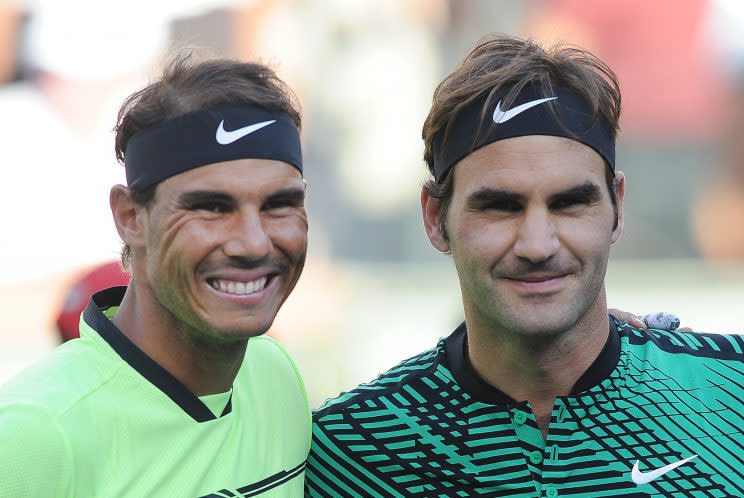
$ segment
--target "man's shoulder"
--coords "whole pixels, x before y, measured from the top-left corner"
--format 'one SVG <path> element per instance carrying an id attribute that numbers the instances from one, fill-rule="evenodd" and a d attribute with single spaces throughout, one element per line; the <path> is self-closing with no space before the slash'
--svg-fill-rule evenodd
<path id="1" fill-rule="evenodd" d="M 0 400 L 0 439 L 2 446 L 0 453 L 0 496 L 16 496 L 20 497 L 43 496 L 72 496 L 72 460 L 69 442 L 57 419 L 43 407 L 27 403 L 15 403 L 6 405 Z"/>
<path id="2" fill-rule="evenodd" d="M 246 358 L 252 361 L 263 361 L 269 363 L 276 363 L 274 362 L 293 364 L 293 360 L 287 351 L 278 341 L 266 334 L 250 338 L 246 350 Z"/>
<path id="3" fill-rule="evenodd" d="M 695 393 L 697 399 L 705 399 L 712 403 L 725 402 L 738 406 L 744 394 L 744 387 L 740 380 L 744 374 L 744 338 L 740 335 L 658 330 L 654 329 L 640 330 L 628 327 L 619 328 L 623 343 L 619 369 L 638 381 L 641 390 L 657 392 Z"/>
<path id="4" fill-rule="evenodd" d="M 5 451 L 0 451 L 0 496 L 72 496 L 74 484 L 74 451 L 75 434 L 90 438 L 90 434 L 77 429 L 88 426 L 91 414 L 98 413 L 103 404 L 89 405 L 99 399 L 95 396 L 117 375 L 118 368 L 107 353 L 84 339 L 75 339 L 59 347 L 45 359 L 25 369 L 0 388 L 0 440 Z"/>
<path id="5" fill-rule="evenodd" d="M 646 350 L 647 354 L 653 354 L 658 357 L 665 356 L 674 356 L 676 361 L 706 361 L 710 360 L 723 361 L 733 365 L 738 364 L 740 369 L 744 364 L 744 335 L 736 334 L 722 334 L 701 332 L 673 331 L 658 329 L 636 329 L 622 322 L 618 324 L 618 332 L 626 341 L 631 350 Z"/>
<path id="6" fill-rule="evenodd" d="M 452 375 L 443 363 L 444 355 L 444 342 L 442 338 L 435 347 L 408 358 L 402 361 L 370 382 L 364 383 L 327 401 L 314 412 L 314 421 L 320 421 L 335 414 L 349 410 L 356 411 L 363 410 L 376 405 L 379 399 L 389 396 L 403 395 L 417 397 L 417 385 L 425 385 L 430 387 L 437 382 L 429 377 L 442 377 L 447 378 L 454 382 Z"/>
<path id="7" fill-rule="evenodd" d="M 397 491 L 405 487 L 419 494 L 434 489 L 420 486 L 419 477 L 431 482 L 442 480 L 459 472 L 449 473 L 455 466 L 448 463 L 461 458 L 451 440 L 462 441 L 467 435 L 462 426 L 465 422 L 457 415 L 468 403 L 469 398 L 453 377 L 447 358 L 449 342 L 443 339 L 436 347 L 407 359 L 370 382 L 359 386 L 329 401 L 314 413 L 312 446 L 306 469 L 306 496 L 403 496 Z"/>
<path id="8" fill-rule="evenodd" d="M 311 423 L 310 404 L 302 377 L 294 361 L 281 344 L 265 335 L 249 339 L 243 363 L 233 385 L 238 400 L 249 400 L 257 405 L 252 408 L 260 407 L 263 413 L 272 414 L 269 418 L 273 423 L 280 424 L 282 428 L 278 436 L 284 439 L 299 438 L 307 440 L 309 450 L 309 438 Z"/>
<path id="9" fill-rule="evenodd" d="M 266 335 L 251 337 L 248 342 L 239 379 L 245 375 L 256 377 L 270 376 L 263 381 L 271 383 L 301 382 L 301 375 L 292 357 L 282 345 L 274 339 Z"/>
<path id="10" fill-rule="evenodd" d="M 7 409 L 14 405 L 30 407 L 34 406 L 47 412 L 52 416 L 60 415 L 68 410 L 81 400 L 98 390 L 117 374 L 120 365 L 116 361 L 111 361 L 112 355 L 87 339 L 75 339 L 58 347 L 46 358 L 26 368 L 0 387 L 0 405 Z"/>

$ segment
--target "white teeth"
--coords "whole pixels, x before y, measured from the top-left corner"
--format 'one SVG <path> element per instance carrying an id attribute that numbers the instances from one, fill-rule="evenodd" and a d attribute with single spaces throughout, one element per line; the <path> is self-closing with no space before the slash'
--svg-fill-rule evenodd
<path id="1" fill-rule="evenodd" d="M 253 281 L 247 282 L 224 280 L 213 280 L 210 285 L 217 290 L 231 294 L 240 295 L 247 295 L 264 289 L 267 281 L 267 277 L 263 277 Z"/>
<path id="2" fill-rule="evenodd" d="M 265 277 L 262 278 L 257 280 L 251 283 L 253 287 L 253 292 L 256 292 L 262 290 L 265 286 L 267 278 Z"/>

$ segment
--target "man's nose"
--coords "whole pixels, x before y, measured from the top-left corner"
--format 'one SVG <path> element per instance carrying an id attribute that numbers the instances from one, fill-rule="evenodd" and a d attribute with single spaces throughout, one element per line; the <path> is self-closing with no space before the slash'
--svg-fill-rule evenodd
<path id="1" fill-rule="evenodd" d="M 227 241 L 224 246 L 224 251 L 226 255 L 233 257 L 240 257 L 248 259 L 255 260 L 263 258 L 270 254 L 273 245 L 271 239 L 267 233 L 260 212 L 251 209 L 251 211 L 241 212 L 236 215 L 235 223 L 230 225 Z"/>
<path id="2" fill-rule="evenodd" d="M 534 263 L 539 263 L 548 260 L 558 252 L 560 244 L 553 221 L 547 207 L 529 207 L 526 211 L 518 229 L 517 238 L 514 248 L 515 254 L 519 257 Z"/>

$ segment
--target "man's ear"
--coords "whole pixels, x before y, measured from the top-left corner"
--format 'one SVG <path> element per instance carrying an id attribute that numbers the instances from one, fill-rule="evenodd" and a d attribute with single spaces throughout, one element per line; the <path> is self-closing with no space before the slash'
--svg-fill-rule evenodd
<path id="1" fill-rule="evenodd" d="M 617 218 L 618 222 L 616 228 L 612 231 L 611 240 L 613 244 L 619 240 L 622 233 L 624 222 L 623 212 L 625 188 L 625 177 L 623 171 L 617 171 L 615 175 L 616 186 L 615 191 L 616 198 Z"/>
<path id="2" fill-rule="evenodd" d="M 109 201 L 115 225 L 118 232 L 123 242 L 127 244 L 132 248 L 145 246 L 145 232 L 143 216 L 145 210 L 133 200 L 131 189 L 122 185 L 116 185 L 111 188 Z"/>
<path id="3" fill-rule="evenodd" d="M 424 226 L 427 236 L 434 247 L 441 252 L 446 253 L 450 251 L 450 245 L 445 235 L 442 231 L 442 227 L 440 221 L 442 206 L 441 202 L 430 195 L 424 186 L 421 193 L 421 199 L 422 213 Z"/>

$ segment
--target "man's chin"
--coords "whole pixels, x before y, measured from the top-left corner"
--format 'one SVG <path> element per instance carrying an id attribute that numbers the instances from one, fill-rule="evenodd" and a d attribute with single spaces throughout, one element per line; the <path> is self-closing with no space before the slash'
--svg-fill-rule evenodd
<path id="1" fill-rule="evenodd" d="M 252 337 L 256 337 L 265 334 L 269 329 L 271 325 L 271 322 L 267 323 L 263 323 L 248 327 L 239 325 L 228 325 L 214 329 L 215 334 L 214 335 L 224 342 L 237 342 L 244 341 Z"/>
<path id="2" fill-rule="evenodd" d="M 526 311 L 519 315 L 511 316 L 507 325 L 507 329 L 510 329 L 514 334 L 527 337 L 542 337 L 547 338 L 559 336 L 572 328 L 576 323 L 576 319 L 565 312 L 552 312 L 548 310 L 541 310 L 541 312 Z"/>
<path id="3" fill-rule="evenodd" d="M 254 316 L 250 317 L 239 317 L 229 320 L 203 320 L 204 329 L 201 335 L 212 342 L 225 344 L 245 342 L 252 337 L 256 337 L 264 334 L 268 331 L 274 320 L 260 319 Z"/>
<path id="4" fill-rule="evenodd" d="M 238 349 L 243 348 L 250 339 L 264 334 L 266 331 L 234 329 L 227 330 L 223 329 L 218 330 L 212 329 L 207 333 L 201 334 L 194 339 L 205 351 L 209 351 L 225 353 Z"/>
<path id="5" fill-rule="evenodd" d="M 565 333 L 567 329 L 561 326 L 552 326 L 543 324 L 539 325 L 525 324 L 520 324 L 512 328 L 514 335 L 520 336 L 525 338 L 549 340 L 556 338 Z"/>

